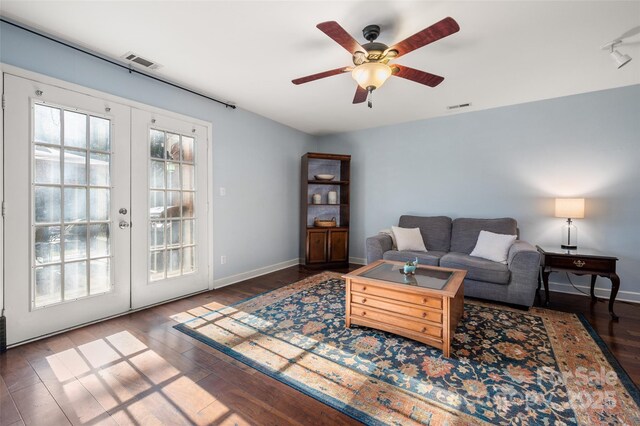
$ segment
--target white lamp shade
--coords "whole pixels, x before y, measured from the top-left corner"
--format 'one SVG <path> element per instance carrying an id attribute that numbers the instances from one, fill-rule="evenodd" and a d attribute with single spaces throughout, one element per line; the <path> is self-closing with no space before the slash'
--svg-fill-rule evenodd
<path id="1" fill-rule="evenodd" d="M 584 218 L 584 210 L 585 202 L 584 198 L 555 198 L 555 217 L 567 218 L 576 219 Z"/>
<path id="2" fill-rule="evenodd" d="M 389 78 L 392 72 L 390 67 L 383 63 L 370 62 L 359 65 L 353 69 L 352 76 L 362 89 L 367 89 L 370 87 L 377 89 L 383 85 L 385 81 Z"/>

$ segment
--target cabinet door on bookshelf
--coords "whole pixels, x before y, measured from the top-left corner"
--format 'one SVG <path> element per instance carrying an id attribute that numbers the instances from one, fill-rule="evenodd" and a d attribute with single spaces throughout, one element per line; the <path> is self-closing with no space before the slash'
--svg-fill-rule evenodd
<path id="1" fill-rule="evenodd" d="M 327 261 L 327 232 L 324 230 L 308 230 L 307 235 L 307 263 L 323 263 Z"/>
<path id="2" fill-rule="evenodd" d="M 344 230 L 337 230 L 335 231 L 329 231 L 329 262 L 344 262 L 348 261 L 348 231 Z"/>

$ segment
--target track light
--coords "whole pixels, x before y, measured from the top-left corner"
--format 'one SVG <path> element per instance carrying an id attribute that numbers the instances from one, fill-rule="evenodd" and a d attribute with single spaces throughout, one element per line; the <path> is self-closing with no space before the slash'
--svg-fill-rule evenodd
<path id="1" fill-rule="evenodd" d="M 603 49 L 607 49 L 610 50 L 610 54 L 612 58 L 616 63 L 618 69 L 629 63 L 633 59 L 629 55 L 620 53 L 619 51 L 615 49 L 616 46 L 622 43 L 622 40 L 615 40 L 603 46 Z"/>
<path id="2" fill-rule="evenodd" d="M 632 58 L 628 55 L 626 54 L 622 54 L 618 51 L 614 49 L 611 53 L 611 55 L 614 60 L 617 64 L 619 69 L 620 68 L 626 64 L 631 61 Z"/>

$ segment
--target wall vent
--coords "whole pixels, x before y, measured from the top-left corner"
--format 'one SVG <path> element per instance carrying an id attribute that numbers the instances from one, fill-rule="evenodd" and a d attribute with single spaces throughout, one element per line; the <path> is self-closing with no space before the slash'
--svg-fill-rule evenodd
<path id="1" fill-rule="evenodd" d="M 473 104 L 469 103 L 465 103 L 461 104 L 448 106 L 447 107 L 448 110 L 455 110 L 457 109 L 470 107 Z"/>
<path id="2" fill-rule="evenodd" d="M 148 69 L 156 70 L 162 66 L 159 64 L 154 62 L 140 56 L 130 51 L 121 56 L 125 60 L 142 66 Z"/>

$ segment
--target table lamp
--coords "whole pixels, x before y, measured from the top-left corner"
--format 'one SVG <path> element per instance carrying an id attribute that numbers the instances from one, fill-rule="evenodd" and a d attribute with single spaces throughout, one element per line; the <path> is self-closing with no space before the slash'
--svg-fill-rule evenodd
<path id="1" fill-rule="evenodd" d="M 584 198 L 555 198 L 555 217 L 567 218 L 567 223 L 562 228 L 562 241 L 561 248 L 571 250 L 577 249 L 577 228 L 573 224 L 572 219 L 584 218 Z"/>

